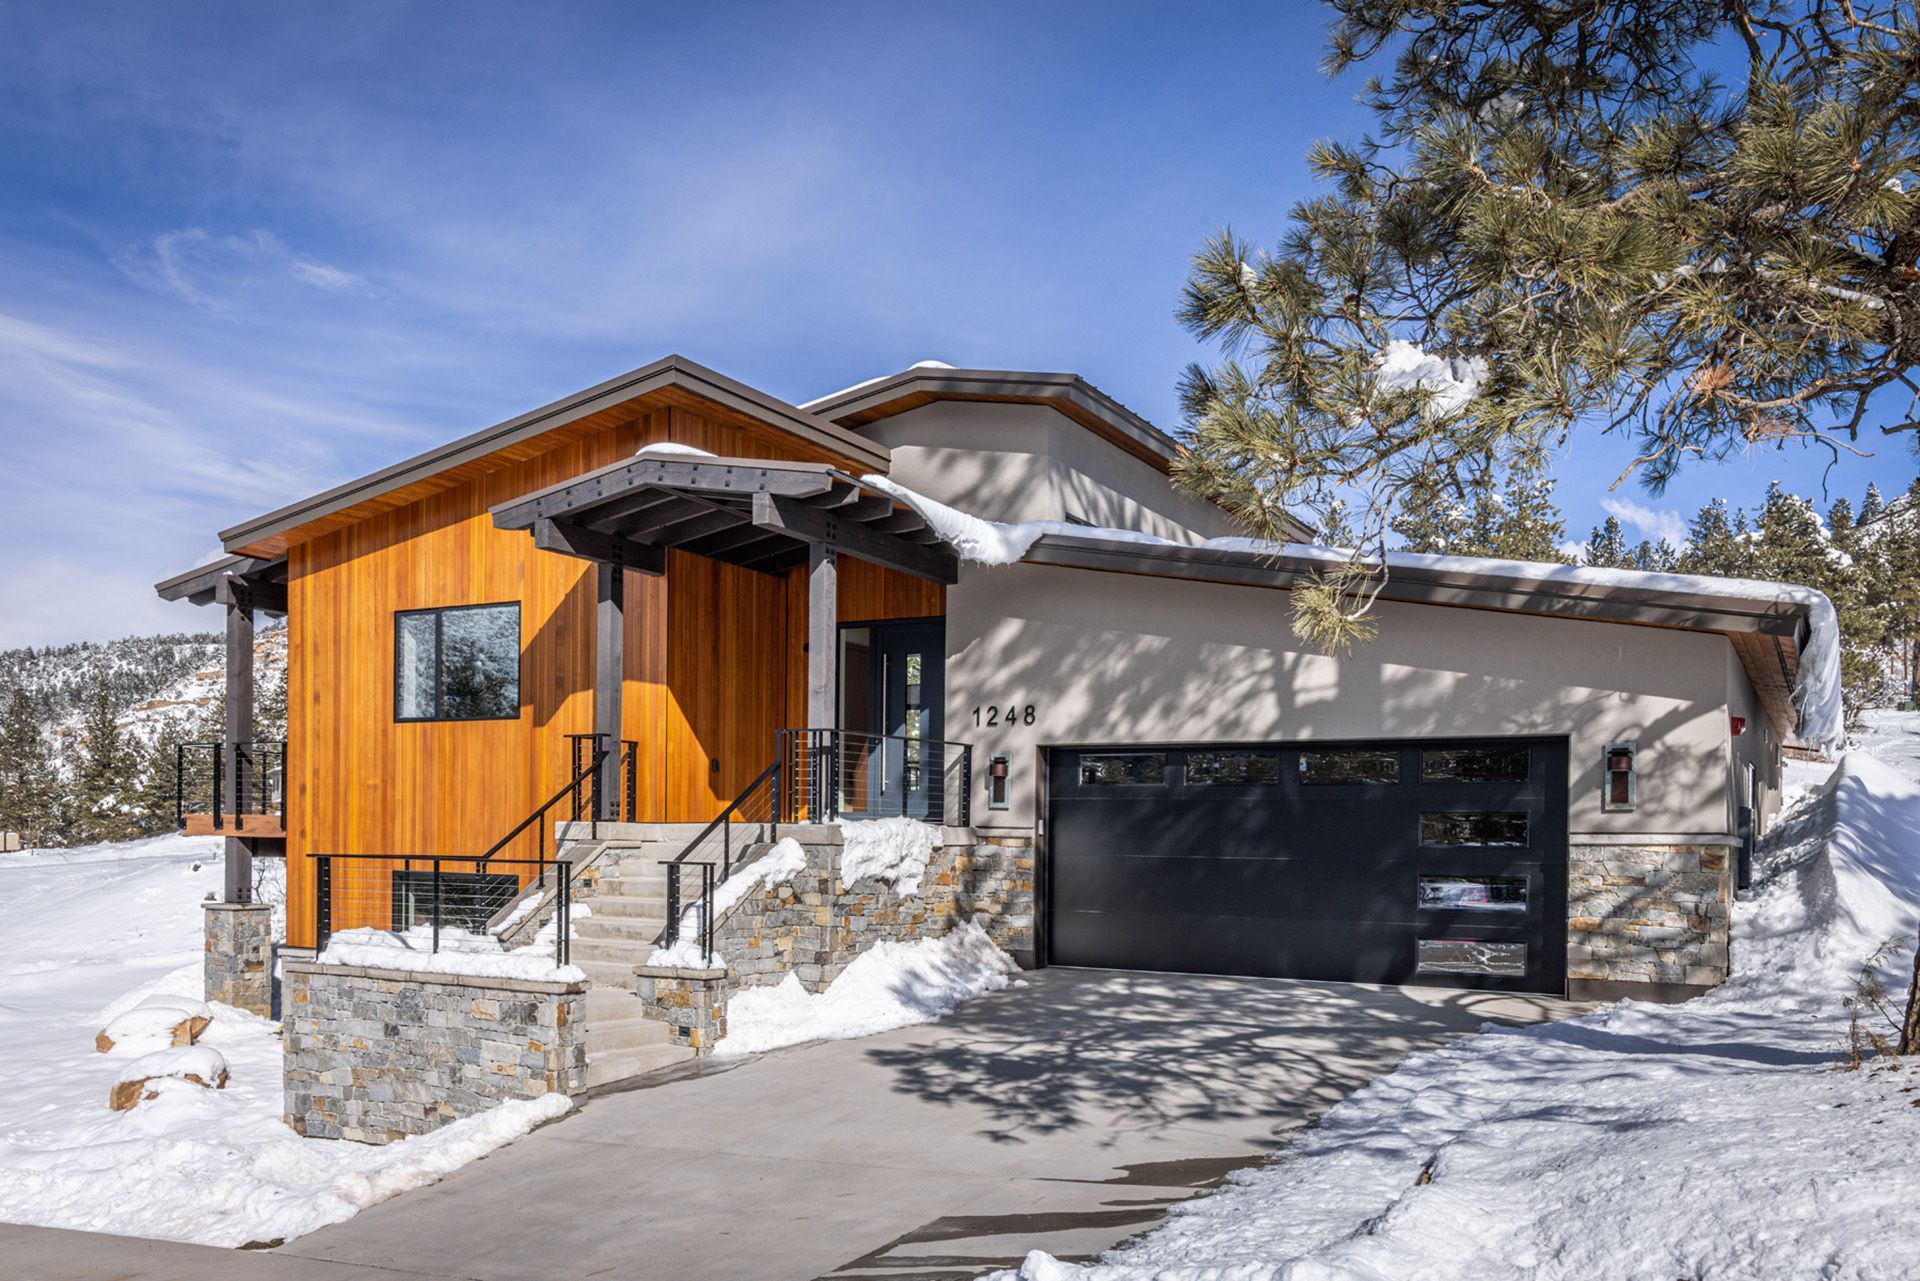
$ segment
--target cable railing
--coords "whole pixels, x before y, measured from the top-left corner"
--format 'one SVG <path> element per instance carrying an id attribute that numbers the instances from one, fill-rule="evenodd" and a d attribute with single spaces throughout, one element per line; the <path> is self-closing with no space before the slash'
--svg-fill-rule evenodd
<path id="1" fill-rule="evenodd" d="M 904 816 L 952 826 L 970 826 L 972 778 L 971 744 L 908 735 L 878 735 L 845 730 L 808 728 L 778 731 L 782 821 L 828 822 Z"/>
<path id="2" fill-rule="evenodd" d="M 546 861 L 474 856 L 408 856 L 365 854 L 311 854 L 315 872 L 315 948 L 323 952 L 336 943 L 337 960 L 405 969 L 408 956 L 456 952 L 482 957 L 539 954 L 550 946 L 555 965 L 569 964 L 573 866 L 566 858 Z M 523 923 L 517 914 L 550 910 L 551 915 L 522 947 L 508 949 L 499 941 Z M 525 892 L 542 884 L 553 888 L 552 898 Z"/>
<path id="3" fill-rule="evenodd" d="M 236 742 L 199 742 L 176 745 L 176 827 L 186 829 L 189 816 L 208 816 L 212 830 L 242 833 L 276 828 L 284 833 L 286 814 L 286 740 L 245 740 Z"/>

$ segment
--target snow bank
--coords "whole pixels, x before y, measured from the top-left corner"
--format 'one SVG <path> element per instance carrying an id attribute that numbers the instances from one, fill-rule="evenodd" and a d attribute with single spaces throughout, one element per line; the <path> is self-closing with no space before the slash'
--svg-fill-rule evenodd
<path id="1" fill-rule="evenodd" d="M 432 927 L 423 923 L 400 933 L 364 927 L 335 932 L 316 959 L 318 964 L 396 969 L 432 973 L 512 979 L 576 982 L 586 980 L 585 972 L 576 966 L 555 964 L 552 946 L 554 923 L 549 924 L 531 946 L 507 951 L 491 933 L 475 933 L 459 927 L 442 926 L 435 951 Z"/>
<path id="2" fill-rule="evenodd" d="M 282 1120 L 282 1045 L 277 1024 L 228 1006 L 201 1004 L 204 897 L 222 884 L 219 838 L 162 837 L 147 841 L 0 857 L 0 1078 L 0 1221 L 228 1246 L 290 1238 L 348 1218 L 368 1205 L 430 1182 L 510 1141 L 571 1106 L 562 1095 L 511 1103 L 424 1136 L 380 1147 L 298 1137 Z M 212 1020 L 195 1048 L 219 1054 L 230 1074 L 224 1091 L 157 1081 L 156 1097 L 126 1112 L 110 1112 L 105 1102 L 130 1060 L 94 1052 L 94 1033 L 121 1014 L 163 1002 L 210 1010 Z"/>
<path id="3" fill-rule="evenodd" d="M 920 883 L 939 839 L 939 830 L 931 824 L 903 816 L 861 821 L 841 821 L 843 848 L 839 878 L 843 889 L 868 876 L 892 886 L 901 896 L 917 896 Z"/>
<path id="4" fill-rule="evenodd" d="M 1016 967 L 975 922 L 968 922 L 944 936 L 907 943 L 883 941 L 855 959 L 825 991 L 810 995 L 791 974 L 778 986 L 749 989 L 732 994 L 727 1007 L 728 1033 L 715 1047 L 716 1056 L 748 1054 L 814 1040 L 848 1039 L 906 1026 L 936 1022 L 966 999 L 1007 987 Z"/>
<path id="5" fill-rule="evenodd" d="M 1519 1030 L 1497 1029 L 1407 1062 L 1338 1106 L 1273 1164 L 1239 1172 L 1221 1192 L 1183 1204 L 1160 1230 L 1088 1267 L 1069 1265 L 1037 1252 L 1007 1277 L 1030 1281 L 1259 1281 L 1266 1278 L 1453 1281 L 1716 1278 L 1910 1277 L 1920 1246 L 1920 1169 L 1910 1156 L 1920 1138 L 1920 1111 L 1899 1064 L 1836 1073 L 1853 973 L 1885 938 L 1912 934 L 1920 906 L 1920 786 L 1876 760 L 1849 754 L 1821 794 L 1767 837 L 1758 892 L 1735 907 L 1736 978 L 1681 1007 L 1624 1002 L 1579 1019 Z"/>
<path id="6" fill-rule="evenodd" d="M 714 890 L 712 910 L 713 918 L 716 922 L 737 904 L 762 888 L 790 880 L 806 867 L 806 856 L 802 847 L 791 838 L 782 838 L 760 858 L 736 871 Z M 671 947 L 656 948 L 647 961 L 648 965 L 687 968 L 717 968 L 724 965 L 724 958 L 718 955 L 703 956 L 700 951 L 701 905 L 695 902 L 683 911 L 676 941 Z"/>
<path id="7" fill-rule="evenodd" d="M 955 509 L 879 475 L 864 475 L 861 484 L 896 499 L 918 513 L 939 536 L 965 560 L 985 565 L 1011 565 L 1022 559 L 1038 539 L 1051 533 L 1169 546 L 1175 545 L 1170 540 L 1130 530 L 1092 528 L 1064 521 L 1043 520 L 1011 523 L 988 520 Z"/>

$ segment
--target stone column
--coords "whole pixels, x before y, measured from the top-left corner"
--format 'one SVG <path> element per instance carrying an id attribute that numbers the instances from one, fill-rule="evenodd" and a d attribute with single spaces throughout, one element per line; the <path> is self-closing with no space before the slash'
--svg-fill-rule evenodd
<path id="1" fill-rule="evenodd" d="M 272 1017 L 273 947 L 270 906 L 264 903 L 205 903 L 204 999 L 224 1003 L 266 1017 Z"/>

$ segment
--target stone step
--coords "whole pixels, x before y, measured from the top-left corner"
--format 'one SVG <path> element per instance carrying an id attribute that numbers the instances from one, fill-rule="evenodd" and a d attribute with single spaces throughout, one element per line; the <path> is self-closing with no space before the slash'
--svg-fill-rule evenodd
<path id="1" fill-rule="evenodd" d="M 653 943 L 632 939 L 576 939 L 571 945 L 571 957 L 574 964 L 583 966 L 589 963 L 621 963 L 629 967 L 644 964 L 654 949 Z"/>
<path id="2" fill-rule="evenodd" d="M 594 987 L 630 991 L 634 986 L 633 963 L 593 960 L 588 960 L 575 956 L 572 963 L 585 972 Z"/>
<path id="3" fill-rule="evenodd" d="M 589 1055 L 587 1081 L 589 1088 L 627 1079 L 693 1058 L 693 1052 L 689 1047 L 668 1043 L 615 1051 L 596 1057 Z"/>
<path id="4" fill-rule="evenodd" d="M 664 930 L 665 918 L 663 913 L 657 917 L 611 916 L 585 918 L 574 922 L 572 936 L 577 946 L 581 941 L 610 939 L 652 942 Z"/>
<path id="5" fill-rule="evenodd" d="M 664 881 L 619 877 L 602 878 L 595 896 L 634 898 L 659 902 L 663 911 L 666 900 L 666 886 Z"/>
<path id="6" fill-rule="evenodd" d="M 621 917 L 663 918 L 665 909 L 664 897 L 659 898 L 624 895 L 597 895 L 590 902 L 590 915 L 580 920 L 581 925 L 587 921 Z"/>
<path id="7" fill-rule="evenodd" d="M 644 1005 L 630 987 L 625 990 L 603 986 L 591 988 L 586 995 L 584 1017 L 589 1030 L 599 1025 L 644 1016 Z"/>

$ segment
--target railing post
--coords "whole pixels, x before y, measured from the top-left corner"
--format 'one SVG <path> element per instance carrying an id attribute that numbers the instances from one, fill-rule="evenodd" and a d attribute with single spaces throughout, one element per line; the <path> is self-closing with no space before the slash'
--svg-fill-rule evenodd
<path id="1" fill-rule="evenodd" d="M 225 771 L 223 759 L 224 745 L 216 742 L 213 746 L 212 760 L 213 764 L 213 825 L 217 831 L 223 828 L 224 794 L 223 788 Z"/>
<path id="2" fill-rule="evenodd" d="M 667 893 L 665 943 L 669 948 L 678 941 L 680 917 L 680 880 L 679 875 L 682 865 L 676 862 L 667 862 Z"/>
<path id="3" fill-rule="evenodd" d="M 331 931 L 331 883 L 332 861 L 329 856 L 318 856 L 316 860 L 315 939 L 316 952 L 326 949 Z"/>
<path id="4" fill-rule="evenodd" d="M 441 912 L 441 860 L 437 857 L 432 860 L 432 944 L 431 951 L 437 954 L 440 938 Z"/>
<path id="5" fill-rule="evenodd" d="M 555 865 L 558 877 L 556 920 L 556 963 L 563 966 L 570 963 L 570 886 L 571 864 L 565 860 L 557 860 Z"/>
<path id="6" fill-rule="evenodd" d="M 176 828 L 184 828 L 185 802 L 185 788 L 184 784 L 186 744 L 176 744 Z"/>
<path id="7" fill-rule="evenodd" d="M 637 822 L 637 741 L 629 740 L 625 744 L 625 783 L 626 791 L 624 811 L 626 823 Z"/>
<path id="8" fill-rule="evenodd" d="M 713 954 L 714 898 L 713 866 L 709 863 L 702 863 L 702 910 L 702 944 L 701 963 L 703 967 L 708 964 Z"/>
<path id="9" fill-rule="evenodd" d="M 730 807 L 723 824 L 723 866 L 725 870 L 725 876 L 731 876 L 731 837 L 732 811 Z"/>
<path id="10" fill-rule="evenodd" d="M 964 744 L 962 752 L 962 785 L 961 794 L 962 800 L 959 816 L 959 827 L 970 827 L 971 801 L 971 744 Z"/>

